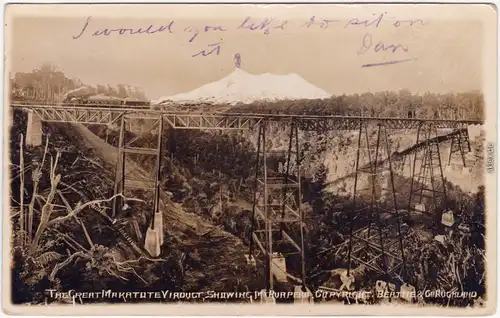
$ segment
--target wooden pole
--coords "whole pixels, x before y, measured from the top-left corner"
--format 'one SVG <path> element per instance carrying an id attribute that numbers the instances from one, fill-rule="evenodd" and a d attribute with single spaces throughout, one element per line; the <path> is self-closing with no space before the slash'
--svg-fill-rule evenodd
<path id="1" fill-rule="evenodd" d="M 23 147 L 24 141 L 23 134 L 21 134 L 20 139 L 20 221 L 19 219 L 20 225 L 20 234 L 21 246 L 25 245 L 25 228 L 24 205 L 24 158 Z"/>

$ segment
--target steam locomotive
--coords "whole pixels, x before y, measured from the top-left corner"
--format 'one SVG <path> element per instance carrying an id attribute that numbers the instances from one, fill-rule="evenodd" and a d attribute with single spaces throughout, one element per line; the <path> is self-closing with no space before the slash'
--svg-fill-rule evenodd
<path id="1" fill-rule="evenodd" d="M 68 105 L 84 105 L 87 107 L 104 107 L 108 106 L 117 107 L 129 107 L 138 108 L 149 109 L 152 103 L 149 101 L 134 100 L 129 98 L 118 98 L 107 96 L 74 96 L 72 97 L 68 96 L 63 102 L 63 104 Z"/>

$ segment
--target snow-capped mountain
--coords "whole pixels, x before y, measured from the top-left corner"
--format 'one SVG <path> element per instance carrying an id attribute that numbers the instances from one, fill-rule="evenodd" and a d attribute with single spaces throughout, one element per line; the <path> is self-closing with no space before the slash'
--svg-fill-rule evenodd
<path id="1" fill-rule="evenodd" d="M 168 97 L 163 97 L 156 101 L 157 104 L 166 104 L 170 102 L 183 103 L 190 103 L 197 102 L 217 104 L 235 104 L 240 102 L 246 104 L 258 101 L 292 100 L 303 99 L 315 99 L 330 98 L 330 94 L 308 82 L 298 75 L 294 73 L 283 75 L 277 75 L 269 73 L 259 74 L 251 74 L 241 69 L 237 68 L 229 75 L 217 81 L 210 83 L 204 85 L 187 93 L 183 93 Z"/>

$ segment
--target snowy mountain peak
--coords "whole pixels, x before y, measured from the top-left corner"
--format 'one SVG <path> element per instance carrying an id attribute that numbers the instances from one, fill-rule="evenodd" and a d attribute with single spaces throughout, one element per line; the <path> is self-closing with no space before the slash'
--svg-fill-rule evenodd
<path id="1" fill-rule="evenodd" d="M 283 75 L 278 75 L 269 73 L 257 74 L 252 74 L 240 68 L 236 68 L 233 72 L 221 79 L 204 85 L 189 92 L 167 97 L 160 98 L 157 102 L 158 104 L 172 102 L 183 102 L 190 103 L 197 102 L 219 104 L 235 104 L 240 102 L 246 104 L 258 101 L 292 100 L 303 99 L 316 99 L 329 98 L 331 95 L 303 79 L 302 77 L 294 73 Z"/>

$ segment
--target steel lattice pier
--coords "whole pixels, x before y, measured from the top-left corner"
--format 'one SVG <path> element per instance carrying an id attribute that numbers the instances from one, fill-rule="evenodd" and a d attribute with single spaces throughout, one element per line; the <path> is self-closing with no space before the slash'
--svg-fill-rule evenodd
<path id="1" fill-rule="evenodd" d="M 300 268 L 297 274 L 284 273 L 288 277 L 305 286 L 304 223 L 304 217 L 301 204 L 300 166 L 298 128 L 293 122 L 290 127 L 289 142 L 284 169 L 280 171 L 269 166 L 268 159 L 272 154 L 266 142 L 266 125 L 260 125 L 259 130 L 255 182 L 255 189 L 252 216 L 252 225 L 249 252 L 250 257 L 256 257 L 255 244 L 259 249 L 264 261 L 266 272 L 267 289 L 272 291 L 274 282 L 273 271 L 278 253 L 286 260 L 293 255 L 297 256 L 300 261 Z"/>

